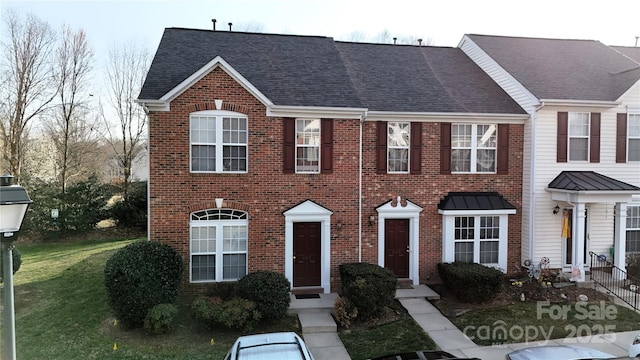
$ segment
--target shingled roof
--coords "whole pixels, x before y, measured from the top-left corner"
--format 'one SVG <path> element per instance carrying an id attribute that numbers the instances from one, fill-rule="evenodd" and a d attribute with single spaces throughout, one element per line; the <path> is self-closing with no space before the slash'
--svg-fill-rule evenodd
<path id="1" fill-rule="evenodd" d="M 158 100 L 216 57 L 221 57 L 271 101 L 276 105 L 363 108 L 379 111 L 467 113 L 525 114 L 524 110 L 514 101 L 459 49 L 421 46 L 366 44 L 338 42 L 328 37 L 283 35 L 171 28 L 166 28 L 139 97 L 140 100 Z"/>
<path id="2" fill-rule="evenodd" d="M 640 66 L 636 62 L 612 48 L 597 41 L 589 40 L 574 40 L 475 35 L 466 35 L 502 67 L 539 99 L 615 101 L 627 90 L 640 79 Z"/>

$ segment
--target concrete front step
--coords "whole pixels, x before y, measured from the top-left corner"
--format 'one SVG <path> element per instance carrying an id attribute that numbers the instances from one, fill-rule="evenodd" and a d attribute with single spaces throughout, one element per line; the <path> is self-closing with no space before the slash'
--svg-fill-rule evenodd
<path id="1" fill-rule="evenodd" d="M 303 313 L 299 313 L 298 316 L 303 334 L 316 333 L 322 333 L 337 332 L 337 325 L 334 320 L 330 312 L 324 311 L 326 312 Z"/>

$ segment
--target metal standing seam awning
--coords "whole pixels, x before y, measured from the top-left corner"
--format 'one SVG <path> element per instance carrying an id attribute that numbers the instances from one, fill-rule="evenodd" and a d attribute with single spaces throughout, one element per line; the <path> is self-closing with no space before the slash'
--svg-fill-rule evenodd
<path id="1" fill-rule="evenodd" d="M 438 209 L 439 213 L 443 214 L 449 211 L 499 211 L 502 213 L 515 213 L 516 207 L 510 203 L 501 195 L 497 192 L 450 192 L 442 199 L 438 205 Z"/>
<path id="2" fill-rule="evenodd" d="M 563 171 L 553 180 L 549 184 L 546 190 L 551 193 L 551 199 L 555 201 L 562 201 L 570 203 L 593 203 L 630 202 L 633 195 L 640 195 L 640 187 L 591 171 Z"/>

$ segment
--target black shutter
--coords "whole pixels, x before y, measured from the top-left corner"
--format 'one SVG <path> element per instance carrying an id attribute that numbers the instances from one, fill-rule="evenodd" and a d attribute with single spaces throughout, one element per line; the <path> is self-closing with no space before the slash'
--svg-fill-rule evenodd
<path id="1" fill-rule="evenodd" d="M 321 119 L 321 173 L 332 173 L 333 161 L 333 119 Z"/>
<path id="2" fill-rule="evenodd" d="M 627 142 L 627 113 L 617 113 L 616 140 L 616 163 L 625 163 L 627 156 L 627 148 L 626 150 Z"/>
<path id="3" fill-rule="evenodd" d="M 377 172 L 379 174 L 386 174 L 387 172 L 387 122 L 379 121 L 376 123 L 377 127 L 376 152 L 377 156 L 376 162 Z"/>
<path id="4" fill-rule="evenodd" d="M 295 118 L 284 118 L 283 121 L 283 173 L 295 173 Z"/>
<path id="5" fill-rule="evenodd" d="M 568 112 L 558 112 L 557 117 L 557 162 L 567 162 L 568 133 Z"/>
<path id="6" fill-rule="evenodd" d="M 591 113 L 590 126 L 590 138 L 589 142 L 590 144 L 590 162 L 595 163 L 600 163 L 600 137 L 601 117 L 601 113 Z"/>
<path id="7" fill-rule="evenodd" d="M 441 129 L 440 140 L 441 144 L 440 151 L 440 174 L 451 174 L 451 123 L 441 123 Z"/>
<path id="8" fill-rule="evenodd" d="M 509 156 L 509 124 L 498 124 L 497 145 L 497 174 L 508 174 Z"/>
<path id="9" fill-rule="evenodd" d="M 410 174 L 420 174 L 421 172 L 422 134 L 422 123 L 418 122 L 411 122 L 411 130 L 410 137 L 411 135 L 410 156 Z"/>

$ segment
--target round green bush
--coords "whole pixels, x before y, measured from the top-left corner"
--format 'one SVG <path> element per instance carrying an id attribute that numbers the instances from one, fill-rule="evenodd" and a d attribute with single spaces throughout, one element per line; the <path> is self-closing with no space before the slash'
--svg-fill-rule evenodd
<path id="1" fill-rule="evenodd" d="M 261 315 L 261 318 L 267 320 L 274 320 L 283 318 L 287 313 L 290 302 L 290 282 L 283 274 L 269 271 L 257 271 L 244 276 L 238 283 L 238 295 L 243 298 L 253 301 Z"/>
<path id="2" fill-rule="evenodd" d="M 174 302 L 178 294 L 183 270 L 183 264 L 181 256 L 171 247 L 157 242 L 143 241 L 130 244 L 121 249 L 109 258 L 105 267 L 105 282 L 109 304 L 112 311 L 125 327 L 132 328 L 141 326 L 149 310 L 159 304 L 169 304 Z"/>
<path id="3" fill-rule="evenodd" d="M 144 320 L 144 328 L 147 332 L 147 333 L 156 335 L 168 333 L 172 330 L 175 317 L 178 313 L 178 310 L 176 306 L 172 304 L 158 304 L 149 310 Z"/>

